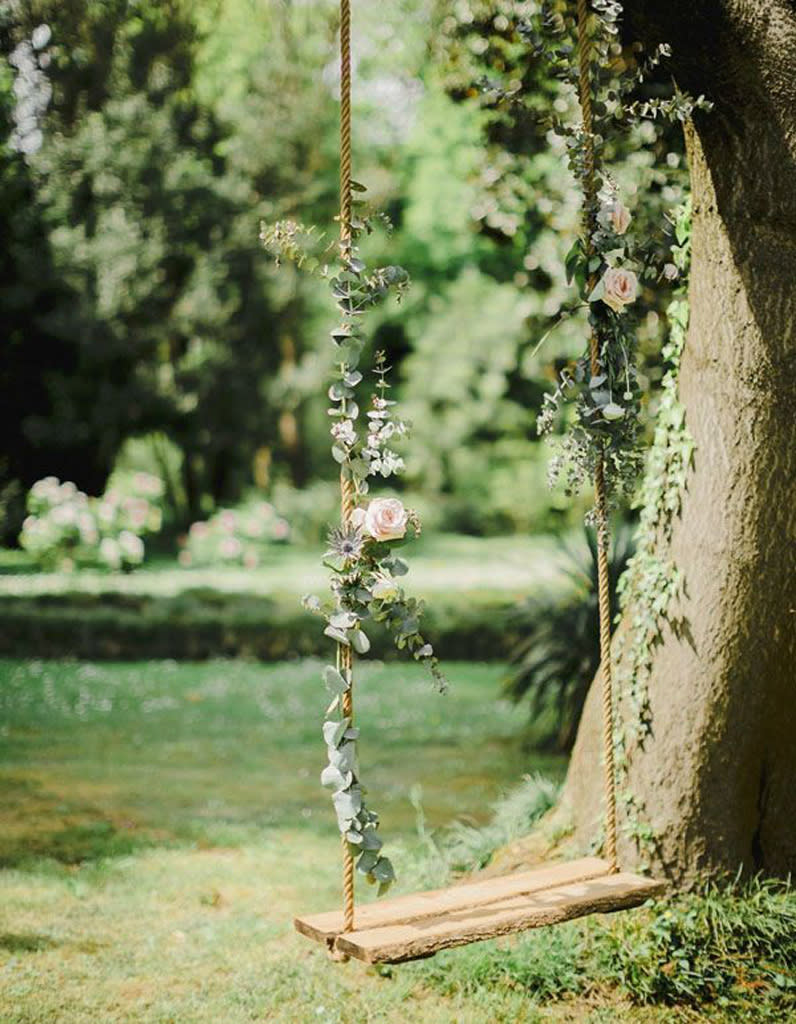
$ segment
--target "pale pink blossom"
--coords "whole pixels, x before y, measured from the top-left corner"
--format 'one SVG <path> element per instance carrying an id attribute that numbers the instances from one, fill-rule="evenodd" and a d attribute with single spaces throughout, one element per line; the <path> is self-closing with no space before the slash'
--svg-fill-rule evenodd
<path id="1" fill-rule="evenodd" d="M 239 540 L 234 537 L 224 537 L 219 544 L 219 551 L 223 558 L 230 559 L 234 559 L 239 557 L 242 551 L 242 546 Z"/>
<path id="2" fill-rule="evenodd" d="M 374 539 L 380 542 L 404 538 L 408 522 L 408 513 L 400 500 L 393 498 L 372 499 L 365 512 L 364 523 L 365 531 Z"/>
<path id="3" fill-rule="evenodd" d="M 677 267 L 674 263 L 668 262 L 663 266 L 663 276 L 668 281 L 675 281 L 679 276 L 679 271 Z"/>
<path id="4" fill-rule="evenodd" d="M 625 306 L 633 302 L 636 298 L 637 284 L 637 279 L 634 272 L 620 268 L 609 268 L 604 274 L 602 279 L 603 291 L 601 298 L 605 303 L 617 313 L 621 313 Z"/>
<path id="5" fill-rule="evenodd" d="M 598 220 L 602 226 L 611 228 L 618 235 L 623 235 L 628 229 L 631 219 L 631 215 L 629 211 L 619 199 L 615 199 L 603 205 L 598 216 Z"/>

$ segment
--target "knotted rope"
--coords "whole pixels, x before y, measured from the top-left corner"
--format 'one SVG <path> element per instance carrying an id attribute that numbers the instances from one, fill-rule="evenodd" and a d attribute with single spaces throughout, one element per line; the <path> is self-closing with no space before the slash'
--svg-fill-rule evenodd
<path id="1" fill-rule="evenodd" d="M 611 618 L 608 561 L 609 535 L 607 517 L 603 458 L 601 454 L 595 467 L 594 486 L 597 539 L 600 664 L 603 729 L 605 819 L 604 856 L 614 871 L 618 871 L 616 797 L 613 732 L 613 695 L 611 653 Z M 594 221 L 597 196 L 595 177 L 595 157 L 593 133 L 591 67 L 591 42 L 588 23 L 588 0 L 577 0 L 577 37 L 579 68 L 579 97 L 582 114 L 585 165 L 584 172 L 586 257 L 588 262 L 593 253 L 592 236 L 596 226 Z M 596 331 L 592 331 L 589 341 L 591 376 L 599 375 L 599 339 Z M 596 275 L 591 275 L 587 287 L 589 294 L 597 284 Z"/>
<path id="2" fill-rule="evenodd" d="M 350 0 L 340 0 L 340 239 L 339 243 L 341 262 L 347 263 L 351 255 L 352 175 L 351 170 L 351 21 Z M 344 834 L 342 838 L 343 856 L 343 894 L 344 932 L 354 931 L 354 858 Z M 337 651 L 338 669 L 350 683 L 342 698 L 342 715 L 353 720 L 353 699 L 352 652 L 350 646 L 338 642 Z M 341 523 L 344 528 L 349 526 L 355 503 L 353 483 L 343 472 L 340 479 L 341 489 Z"/>

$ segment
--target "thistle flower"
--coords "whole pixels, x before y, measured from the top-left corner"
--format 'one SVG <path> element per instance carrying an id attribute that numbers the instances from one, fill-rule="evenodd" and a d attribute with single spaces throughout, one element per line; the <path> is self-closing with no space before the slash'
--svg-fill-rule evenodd
<path id="1" fill-rule="evenodd" d="M 335 528 L 330 531 L 328 537 L 329 549 L 327 555 L 339 557 L 348 562 L 357 561 L 362 554 L 364 539 L 361 528 L 357 526 Z"/>

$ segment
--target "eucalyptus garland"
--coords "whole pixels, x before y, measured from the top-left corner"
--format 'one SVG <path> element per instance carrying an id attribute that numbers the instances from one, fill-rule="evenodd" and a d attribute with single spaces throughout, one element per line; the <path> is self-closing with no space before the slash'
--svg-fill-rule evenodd
<path id="1" fill-rule="evenodd" d="M 331 572 L 329 599 L 307 594 L 303 605 L 325 620 L 324 634 L 337 643 L 337 662 L 324 667 L 322 675 L 330 700 L 322 729 L 329 762 L 321 775 L 321 783 L 330 789 L 340 831 L 356 861 L 356 868 L 383 893 L 396 878 L 391 862 L 382 852 L 378 815 L 366 805 L 357 752 L 358 730 L 345 712 L 345 698 L 352 686 L 350 657 L 341 657 L 341 651 L 367 655 L 371 645 L 365 628 L 370 621 L 385 625 L 397 647 L 427 666 L 441 691 L 446 684 L 433 648 L 420 630 L 424 603 L 407 595 L 400 581 L 408 571 L 408 563 L 396 553 L 412 536 L 418 537 L 422 529 L 418 515 L 395 497 L 369 497 L 372 478 L 387 479 L 401 472 L 405 463 L 394 447 L 408 435 L 407 424 L 396 414 L 396 402 L 390 398 L 389 370 L 384 352 L 374 353 L 370 401 L 363 417 L 361 393 L 366 387 L 362 364 L 366 343 L 365 314 L 393 294 L 400 297 L 408 285 L 408 274 L 397 265 L 367 270 L 357 243 L 363 233 L 370 232 L 377 214 L 366 212 L 362 184 L 351 182 L 357 198 L 351 222 L 351 243 L 340 248 L 337 268 L 331 271 L 324 258 L 330 250 L 319 250 L 323 239 L 312 229 L 288 220 L 262 228 L 261 239 L 277 260 L 285 258 L 326 277 L 338 310 L 338 323 L 331 332 L 335 366 L 328 392 L 332 457 L 340 466 L 342 484 L 354 506 L 341 525 L 330 530 L 324 564 Z"/>
<path id="2" fill-rule="evenodd" d="M 643 461 L 640 388 L 636 366 L 636 324 L 632 309 L 643 287 L 677 277 L 677 267 L 662 255 L 661 239 L 639 238 L 632 229 L 633 219 L 603 158 L 607 140 L 642 120 L 663 116 L 683 121 L 698 107 L 708 106 L 702 97 L 695 101 L 677 91 L 670 99 L 644 101 L 633 98 L 639 86 L 670 52 L 664 43 L 644 59 L 636 59 L 637 46 L 626 52 L 619 40 L 622 5 L 616 0 L 593 0 L 589 6 L 587 40 L 578 40 L 577 21 L 571 4 L 545 3 L 540 16 L 524 27 L 536 57 L 547 60 L 564 93 L 574 98 L 585 86 L 579 57 L 587 44 L 589 120 L 549 115 L 546 126 L 565 140 L 569 166 L 583 190 L 583 232 L 570 249 L 565 261 L 567 282 L 576 284 L 579 300 L 562 310 L 563 317 L 587 308 L 590 331 L 598 340 L 598 372 L 593 372 L 588 348 L 562 375 L 554 392 L 546 395 L 538 423 L 540 434 L 552 434 L 565 404 L 574 402 L 574 412 L 550 465 L 551 484 L 562 478 L 570 494 L 594 479 L 598 463 L 602 462 L 607 512 L 632 492 Z"/>

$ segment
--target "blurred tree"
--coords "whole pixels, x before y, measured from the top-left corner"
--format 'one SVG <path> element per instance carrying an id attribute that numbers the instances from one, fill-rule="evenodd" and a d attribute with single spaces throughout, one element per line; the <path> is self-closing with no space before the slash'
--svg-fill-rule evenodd
<path id="1" fill-rule="evenodd" d="M 37 366 L 47 401 L 21 411 L 12 467 L 26 484 L 37 471 L 46 450 L 50 471 L 67 475 L 88 491 L 100 491 L 123 439 L 160 427 L 182 448 L 184 484 L 191 516 L 199 515 L 204 493 L 216 500 L 234 497 L 250 474 L 251 451 L 274 437 L 262 380 L 279 365 L 248 184 L 229 172 L 219 148 L 225 134 L 214 115 L 197 103 L 192 88 L 198 38 L 186 5 L 176 0 L 166 3 L 60 3 L 38 0 L 14 24 L 12 39 L 24 39 L 41 23 L 52 28 L 49 75 L 54 90 L 40 149 L 27 155 L 26 180 L 33 186 L 40 231 L 61 291 L 59 301 L 33 309 L 62 356 Z M 22 332 L 16 346 L 23 362 L 29 361 L 30 342 Z"/>

